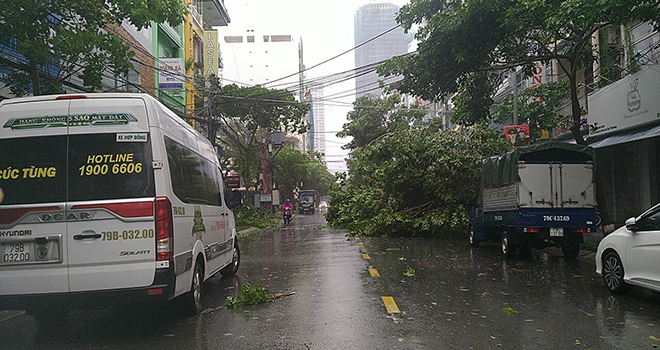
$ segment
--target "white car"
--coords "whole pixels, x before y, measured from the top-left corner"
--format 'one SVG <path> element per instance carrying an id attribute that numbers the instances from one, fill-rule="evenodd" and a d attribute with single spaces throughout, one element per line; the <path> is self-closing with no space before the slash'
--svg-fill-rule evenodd
<path id="1" fill-rule="evenodd" d="M 596 272 L 603 277 L 606 287 L 613 293 L 622 294 L 628 292 L 633 286 L 637 286 L 660 292 L 660 205 L 659 203 L 639 216 L 628 219 L 624 226 L 611 233 L 600 242 L 596 256 Z"/>

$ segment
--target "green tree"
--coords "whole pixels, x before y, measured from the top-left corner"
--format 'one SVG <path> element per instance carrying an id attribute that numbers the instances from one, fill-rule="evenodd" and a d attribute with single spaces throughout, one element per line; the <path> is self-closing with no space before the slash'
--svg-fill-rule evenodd
<path id="1" fill-rule="evenodd" d="M 283 196 L 291 198 L 294 189 L 302 183 L 304 189 L 315 189 L 320 196 L 327 195 L 330 188 L 336 179 L 327 169 L 320 154 L 315 152 L 309 152 L 306 154 L 297 150 L 285 146 L 277 155 L 274 160 L 274 179 L 281 189 Z"/>
<path id="2" fill-rule="evenodd" d="M 385 134 L 368 145 L 351 152 L 352 164 L 350 176 L 343 175 L 330 192 L 330 205 L 326 217 L 330 226 L 348 228 L 352 234 L 363 235 L 388 234 L 415 235 L 421 234 L 434 235 L 446 235 L 466 228 L 468 221 L 468 207 L 474 199 L 479 186 L 481 165 L 483 158 L 506 151 L 510 145 L 492 130 L 483 128 L 465 128 L 462 132 L 446 131 L 438 132 L 430 128 L 410 128 Z"/>
<path id="3" fill-rule="evenodd" d="M 419 41 L 417 54 L 393 58 L 377 69 L 382 76 L 403 75 L 400 90 L 431 100 L 459 91 L 461 86 L 468 87 L 480 72 L 489 71 L 504 73 L 515 67 L 522 67 L 527 74 L 531 73 L 534 62 L 556 61 L 562 73 L 566 75 L 570 89 L 571 111 L 571 130 L 577 143 L 585 143 L 581 131 L 581 108 L 578 96 L 578 80 L 580 73 L 597 59 L 597 53 L 592 44 L 592 35 L 603 28 L 631 23 L 635 21 L 653 21 L 657 24 L 660 17 L 660 1 L 618 0 L 559 0 L 541 1 L 519 0 L 467 0 L 463 1 L 441 0 L 412 0 L 409 4 L 402 7 L 396 19 L 406 31 L 419 24 L 416 37 Z M 493 84 L 496 80 L 490 75 L 487 81 L 477 82 L 476 87 L 483 89 L 485 83 Z M 475 93 L 474 104 L 490 102 Z M 489 106 L 481 106 L 482 111 Z"/>
<path id="4" fill-rule="evenodd" d="M 303 119 L 309 108 L 309 104 L 297 102 L 291 93 L 280 90 L 263 88 L 259 86 L 249 87 L 242 87 L 232 84 L 223 87 L 219 94 L 211 94 L 210 99 L 211 116 L 202 120 L 211 126 L 213 136 L 217 134 L 216 142 L 226 151 L 226 158 L 233 160 L 232 168 L 240 173 L 246 183 L 256 185 L 260 159 L 266 149 L 270 132 L 278 130 L 287 132 L 300 133 L 307 132 L 308 126 Z"/>
<path id="5" fill-rule="evenodd" d="M 570 123 L 565 116 L 558 114 L 557 111 L 564 105 L 568 98 L 569 92 L 568 82 L 564 81 L 558 82 L 551 82 L 540 85 L 535 88 L 530 88 L 522 91 L 518 96 L 518 117 L 521 124 L 528 124 L 530 129 L 530 137 L 532 141 L 541 138 L 541 130 L 550 130 L 563 123 Z M 513 102 L 514 96 L 512 95 L 504 99 L 504 101 L 497 106 L 492 120 L 496 122 L 503 123 L 512 120 L 513 112 Z"/>
<path id="6" fill-rule="evenodd" d="M 351 141 L 342 148 L 346 149 L 354 149 L 365 146 L 374 140 L 388 132 L 401 128 L 407 129 L 410 125 L 421 123 L 421 119 L 426 112 L 420 108 L 405 108 L 401 102 L 401 96 L 398 94 L 393 94 L 383 99 L 370 95 L 366 95 L 358 98 L 354 103 L 354 109 L 348 113 L 347 118 L 348 122 L 343 125 L 343 129 L 336 135 L 341 138 L 352 137 Z"/>
<path id="7" fill-rule="evenodd" d="M 167 22 L 175 26 L 182 22 L 186 10 L 182 0 L 57 0 L 45 1 L 23 0 L 0 1 L 0 44 L 9 44 L 10 38 L 18 41 L 17 52 L 25 57 L 25 62 L 11 64 L 12 72 L 7 76 L 12 93 L 18 96 L 30 94 L 37 95 L 51 93 L 62 92 L 62 82 L 74 76 L 82 79 L 84 86 L 92 90 L 101 88 L 102 74 L 107 68 L 116 76 L 123 74 L 132 66 L 130 59 L 135 55 L 129 47 L 112 29 L 126 21 L 139 29 L 147 27 L 154 22 Z"/>

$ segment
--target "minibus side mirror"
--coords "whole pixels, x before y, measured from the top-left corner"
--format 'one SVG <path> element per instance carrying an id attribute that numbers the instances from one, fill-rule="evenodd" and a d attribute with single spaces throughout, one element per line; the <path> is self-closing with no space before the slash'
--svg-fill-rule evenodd
<path id="1" fill-rule="evenodd" d="M 227 191 L 225 197 L 227 205 L 230 209 L 234 209 L 239 208 L 242 204 L 242 196 L 241 192 L 237 191 Z"/>

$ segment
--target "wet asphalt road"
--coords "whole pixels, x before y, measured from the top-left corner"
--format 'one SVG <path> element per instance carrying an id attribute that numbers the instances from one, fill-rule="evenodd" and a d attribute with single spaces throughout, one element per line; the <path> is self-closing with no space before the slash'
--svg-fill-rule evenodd
<path id="1" fill-rule="evenodd" d="M 532 260 L 503 260 L 496 243 L 470 248 L 467 242 L 410 238 L 347 238 L 346 232 L 326 228 L 321 214 L 312 215 L 296 215 L 291 225 L 241 237 L 242 263 L 238 275 L 232 278 L 214 278 L 205 284 L 205 312 L 192 318 L 181 317 L 174 305 L 157 308 L 129 306 L 71 312 L 64 324 L 54 327 L 39 326 L 30 316 L 20 315 L 0 321 L 0 349 L 368 349 L 650 349 L 660 344 L 660 296 L 637 288 L 628 296 L 611 296 L 595 273 L 592 258 L 588 255 L 569 263 L 555 250 L 534 251 Z M 274 292 L 296 292 L 269 303 L 232 310 L 223 308 L 228 296 L 236 295 L 245 282 L 262 285 Z M 391 297 L 396 309 L 387 310 L 382 297 Z"/>

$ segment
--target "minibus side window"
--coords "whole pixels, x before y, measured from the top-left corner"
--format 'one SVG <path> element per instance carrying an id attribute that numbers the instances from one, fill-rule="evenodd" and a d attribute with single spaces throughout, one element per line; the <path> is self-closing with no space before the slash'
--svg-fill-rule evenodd
<path id="1" fill-rule="evenodd" d="M 221 205 L 220 199 L 219 174 L 216 169 L 217 167 L 210 161 L 173 140 L 165 136 L 165 142 L 173 190 L 175 195 L 183 202 L 193 204 L 204 204 L 217 206 Z"/>

